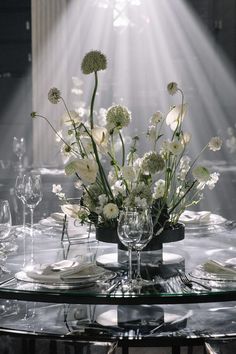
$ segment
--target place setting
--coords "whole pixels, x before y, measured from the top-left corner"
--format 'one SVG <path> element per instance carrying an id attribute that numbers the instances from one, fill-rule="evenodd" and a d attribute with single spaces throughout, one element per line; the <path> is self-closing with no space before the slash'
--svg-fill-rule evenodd
<path id="1" fill-rule="evenodd" d="M 82 263 L 76 260 L 63 260 L 58 262 L 43 264 L 37 264 L 26 267 L 22 271 L 15 273 L 15 278 L 19 281 L 36 284 L 40 287 L 44 288 L 59 289 L 76 289 L 89 288 L 101 284 L 108 282 L 116 276 L 116 273 L 103 268 L 96 265 L 95 263 L 91 262 Z"/>

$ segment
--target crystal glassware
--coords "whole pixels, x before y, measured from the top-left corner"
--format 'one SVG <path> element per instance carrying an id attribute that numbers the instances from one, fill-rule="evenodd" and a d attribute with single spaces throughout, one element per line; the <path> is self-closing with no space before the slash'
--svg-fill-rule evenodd
<path id="1" fill-rule="evenodd" d="M 19 138 L 15 137 L 13 139 L 13 151 L 18 158 L 19 162 L 19 163 L 18 167 L 20 171 L 23 169 L 22 159 L 25 153 L 26 148 L 25 147 L 25 141 L 23 137 Z"/>
<path id="2" fill-rule="evenodd" d="M 42 199 L 41 175 L 28 175 L 30 176 L 25 176 L 24 185 L 24 189 L 23 196 L 25 204 L 29 207 L 30 211 L 31 219 L 30 227 L 31 245 L 32 245 L 31 250 L 31 260 L 30 262 L 32 266 L 34 263 L 34 249 L 33 245 L 34 227 L 34 211 L 36 207 L 40 202 Z"/>
<path id="3" fill-rule="evenodd" d="M 144 210 L 140 210 L 139 224 L 141 232 L 141 235 L 139 239 L 134 243 L 133 248 L 137 253 L 137 273 L 135 281 L 135 286 L 141 288 L 142 286 L 150 284 L 150 282 L 145 280 L 146 279 L 142 279 L 141 274 L 141 251 L 145 248 L 152 238 L 153 234 L 153 225 L 151 212 L 148 208 Z"/>
<path id="4" fill-rule="evenodd" d="M 10 233 L 12 224 L 12 220 L 10 208 L 9 203 L 7 200 L 0 200 L 0 242 L 5 240 L 9 238 Z"/>
<path id="5" fill-rule="evenodd" d="M 128 281 L 131 291 L 132 289 L 132 250 L 135 244 L 136 243 L 137 243 L 141 236 L 142 231 L 140 228 L 140 217 L 141 215 L 137 209 L 126 209 L 122 211 L 121 211 L 119 216 L 118 223 L 117 231 L 119 239 L 124 246 L 128 248 L 128 255 L 129 259 L 128 268 Z"/>
<path id="6" fill-rule="evenodd" d="M 25 180 L 26 176 L 24 174 L 23 176 L 19 175 L 20 176 L 17 176 L 15 184 L 15 194 L 18 199 L 22 202 L 22 208 L 23 212 L 22 219 L 22 230 L 24 233 L 25 229 L 25 201 L 24 197 L 25 189 Z"/>

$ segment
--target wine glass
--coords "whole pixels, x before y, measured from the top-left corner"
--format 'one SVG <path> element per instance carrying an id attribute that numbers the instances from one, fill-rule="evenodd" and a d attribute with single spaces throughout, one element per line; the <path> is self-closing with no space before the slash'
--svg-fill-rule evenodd
<path id="1" fill-rule="evenodd" d="M 28 175 L 30 176 L 25 176 L 24 185 L 23 198 L 25 203 L 29 208 L 30 209 L 31 221 L 30 225 L 31 225 L 30 229 L 31 243 L 31 265 L 35 264 L 34 263 L 33 239 L 34 217 L 34 213 L 35 207 L 39 204 L 42 199 L 41 177 L 40 175 Z"/>
<path id="2" fill-rule="evenodd" d="M 25 141 L 23 137 L 19 138 L 15 137 L 13 139 L 13 151 L 18 158 L 19 160 L 19 164 L 18 166 L 19 170 L 23 170 L 22 159 L 25 153 Z"/>
<path id="3" fill-rule="evenodd" d="M 140 214 L 139 223 L 141 231 L 141 237 L 135 242 L 133 246 L 134 250 L 136 250 L 137 254 L 137 273 L 135 281 L 135 286 L 139 288 L 140 286 L 140 288 L 145 285 L 149 285 L 150 283 L 149 281 L 142 279 L 141 274 L 141 252 L 145 246 L 146 247 L 152 238 L 153 234 L 153 226 L 152 217 L 151 213 L 149 209 L 145 209 L 147 210 L 140 210 Z"/>
<path id="4" fill-rule="evenodd" d="M 17 176 L 15 184 L 15 194 L 18 199 L 21 200 L 23 208 L 22 226 L 22 231 L 25 232 L 25 201 L 24 197 L 25 189 L 25 180 L 26 176 L 24 175 L 25 176 L 18 175 L 20 176 Z"/>
<path id="5" fill-rule="evenodd" d="M 128 248 L 129 265 L 128 268 L 128 284 L 130 289 L 132 290 L 132 250 L 134 246 L 135 243 L 140 239 L 142 231 L 140 227 L 140 215 L 141 215 L 137 209 L 126 209 L 122 211 L 121 210 L 119 217 L 117 230 L 118 236 L 122 244 Z"/>
<path id="6" fill-rule="evenodd" d="M 0 200 L 0 241 L 4 241 L 4 240 L 8 239 L 8 238 L 10 234 L 12 224 L 12 220 L 10 208 L 9 203 L 7 200 Z"/>

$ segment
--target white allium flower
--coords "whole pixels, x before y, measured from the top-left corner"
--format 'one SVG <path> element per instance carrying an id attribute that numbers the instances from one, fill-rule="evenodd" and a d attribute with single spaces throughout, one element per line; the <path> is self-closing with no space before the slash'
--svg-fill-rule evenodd
<path id="1" fill-rule="evenodd" d="M 113 106 L 108 109 L 106 117 L 107 123 L 107 127 L 109 131 L 111 131 L 115 129 L 119 130 L 123 128 L 128 126 L 130 122 L 131 118 L 131 114 L 126 107 L 124 107 L 120 105 L 115 105 L 117 106 Z"/>
<path id="2" fill-rule="evenodd" d="M 208 169 L 206 167 L 202 166 L 198 166 L 193 169 L 192 173 L 195 179 L 199 181 L 197 182 L 205 182 L 209 181 L 210 177 L 210 173 Z"/>
<path id="3" fill-rule="evenodd" d="M 96 180 L 98 170 L 98 166 L 97 161 L 86 158 L 82 159 L 77 160 L 76 168 L 79 175 L 83 182 L 87 184 L 88 183 L 94 183 Z"/>
<path id="4" fill-rule="evenodd" d="M 156 199 L 160 198 L 164 196 L 165 188 L 165 181 L 163 179 L 159 179 L 158 182 L 157 180 L 154 186 L 154 191 L 153 195 L 154 199 Z"/>
<path id="5" fill-rule="evenodd" d="M 105 70 L 107 66 L 107 60 L 105 55 L 99 51 L 91 51 L 85 55 L 82 61 L 81 68 L 83 73 L 85 74 L 89 74 L 93 72 L 96 72 L 101 70 Z"/>
<path id="6" fill-rule="evenodd" d="M 121 172 L 124 179 L 131 182 L 134 182 L 136 178 L 136 169 L 132 166 L 124 166 L 121 168 Z"/>
<path id="7" fill-rule="evenodd" d="M 174 131 L 179 123 L 180 124 L 181 124 L 187 112 L 187 104 L 182 104 L 175 106 L 171 109 L 167 115 L 166 120 L 166 124 Z"/>
<path id="8" fill-rule="evenodd" d="M 52 187 L 52 193 L 55 193 L 56 194 L 61 192 L 62 190 L 62 186 L 59 184 L 55 185 L 57 184 L 53 184 Z"/>
<path id="9" fill-rule="evenodd" d="M 151 120 L 150 120 L 152 124 L 157 125 L 163 118 L 163 116 L 161 112 L 159 111 L 156 112 L 152 115 Z"/>
<path id="10" fill-rule="evenodd" d="M 182 152 L 184 147 L 181 143 L 182 142 L 180 142 L 176 140 L 170 142 L 168 147 L 169 151 L 173 153 L 174 155 L 178 155 Z"/>
<path id="11" fill-rule="evenodd" d="M 208 144 L 210 150 L 215 151 L 216 151 L 220 150 L 223 142 L 221 138 L 216 136 L 217 137 L 212 137 Z"/>
<path id="12" fill-rule="evenodd" d="M 178 90 L 178 86 L 176 82 L 171 82 L 167 85 L 167 89 L 170 95 L 172 95 L 176 94 Z"/>
<path id="13" fill-rule="evenodd" d="M 160 154 L 157 153 L 153 151 L 152 151 L 148 153 L 145 153 L 143 158 L 142 160 L 141 167 L 144 172 L 147 172 L 151 174 L 154 174 L 164 169 L 165 165 L 164 161 Z"/>
<path id="14" fill-rule="evenodd" d="M 119 214 L 119 210 L 117 205 L 113 203 L 109 203 L 105 205 L 103 209 L 103 215 L 108 219 L 112 219 L 117 218 Z"/>
<path id="15" fill-rule="evenodd" d="M 61 96 L 61 92 L 56 88 L 54 87 L 50 89 L 48 93 L 48 100 L 53 104 L 57 104 L 60 100 Z"/>

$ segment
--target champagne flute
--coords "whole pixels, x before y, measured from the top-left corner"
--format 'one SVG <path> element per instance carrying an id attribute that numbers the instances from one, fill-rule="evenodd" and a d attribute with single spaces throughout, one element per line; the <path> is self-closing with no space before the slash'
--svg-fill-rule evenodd
<path id="1" fill-rule="evenodd" d="M 21 171 L 23 169 L 22 160 L 23 156 L 25 153 L 25 141 L 23 137 L 19 138 L 15 137 L 13 139 L 13 151 L 18 158 L 19 160 L 19 170 Z"/>
<path id="2" fill-rule="evenodd" d="M 41 175 L 30 175 L 25 177 L 24 190 L 23 196 L 25 204 L 29 207 L 30 211 L 31 219 L 30 227 L 31 245 L 31 267 L 34 263 L 34 254 L 33 239 L 34 217 L 34 213 L 35 207 L 39 204 L 42 199 L 41 179 Z"/>
<path id="3" fill-rule="evenodd" d="M 129 265 L 128 268 L 128 285 L 130 290 L 132 290 L 132 251 L 134 244 L 138 241 L 141 236 L 142 229 L 141 231 L 139 224 L 140 214 L 137 210 L 138 209 L 126 209 L 122 211 L 121 210 L 118 221 L 117 233 L 118 231 L 118 236 L 122 244 L 128 248 Z"/>
<path id="4" fill-rule="evenodd" d="M 25 176 L 18 175 L 20 176 L 17 176 L 15 184 L 15 194 L 18 199 L 21 200 L 22 204 L 23 215 L 22 218 L 22 226 L 21 231 L 22 229 L 23 233 L 27 230 L 25 230 L 25 201 L 24 197 L 25 189 L 25 180 L 26 176 L 24 175 Z"/>
<path id="5" fill-rule="evenodd" d="M 153 234 L 153 227 L 152 216 L 150 210 L 146 209 L 147 210 L 140 210 L 141 215 L 140 213 L 139 223 L 141 231 L 141 236 L 133 246 L 137 253 L 137 273 L 136 278 L 135 285 L 138 289 L 145 285 L 149 285 L 151 283 L 141 277 L 141 251 L 145 248 L 152 238 Z"/>

